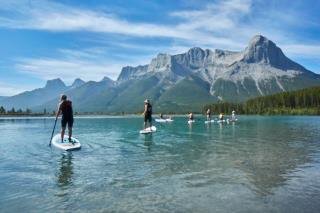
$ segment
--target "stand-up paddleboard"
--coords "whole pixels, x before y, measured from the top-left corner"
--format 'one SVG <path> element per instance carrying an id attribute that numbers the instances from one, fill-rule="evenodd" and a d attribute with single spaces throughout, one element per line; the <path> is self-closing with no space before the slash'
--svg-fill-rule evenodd
<path id="1" fill-rule="evenodd" d="M 151 126 L 153 127 L 149 127 L 145 129 L 141 130 L 140 129 L 140 134 L 147 134 L 152 133 L 157 131 L 155 130 L 157 130 L 155 126 Z"/>
<path id="2" fill-rule="evenodd" d="M 234 123 L 239 119 L 234 118 L 236 119 L 227 119 L 227 123 Z"/>
<path id="3" fill-rule="evenodd" d="M 222 123 L 226 122 L 226 120 L 218 120 L 217 123 Z"/>
<path id="4" fill-rule="evenodd" d="M 212 123 L 216 122 L 213 120 L 208 120 L 210 121 L 205 121 L 205 124 Z"/>
<path id="5" fill-rule="evenodd" d="M 160 123 L 173 122 L 173 120 L 171 119 L 155 119 L 155 121 Z"/>
<path id="6" fill-rule="evenodd" d="M 63 141 L 61 141 L 61 136 L 59 133 L 52 138 L 51 144 L 56 147 L 63 150 L 68 151 L 79 149 L 81 148 L 81 144 L 80 144 L 79 140 L 73 137 L 71 137 L 71 142 L 69 142 L 68 137 L 69 136 L 65 136 Z"/>
<path id="7" fill-rule="evenodd" d="M 195 120 L 188 120 L 188 124 L 191 124 L 195 122 Z"/>

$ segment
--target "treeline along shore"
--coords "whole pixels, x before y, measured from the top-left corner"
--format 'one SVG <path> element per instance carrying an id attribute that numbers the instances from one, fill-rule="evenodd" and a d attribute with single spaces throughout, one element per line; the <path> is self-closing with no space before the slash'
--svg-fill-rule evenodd
<path id="1" fill-rule="evenodd" d="M 209 104 L 204 106 L 202 110 L 203 115 L 209 107 L 214 114 L 219 113 L 231 114 L 232 111 L 235 110 L 237 114 L 242 114 L 279 115 L 320 115 L 320 87 L 313 87 L 295 91 L 278 93 L 272 95 L 259 97 L 251 99 L 243 103 L 232 103 L 224 102 Z M 0 116 L 54 116 L 56 111 L 49 112 L 45 109 L 41 112 L 33 112 L 29 109 L 24 109 L 26 110 L 12 108 L 7 110 L 2 106 L 0 106 Z M 96 112 L 75 112 L 74 115 L 129 115 L 124 112 L 113 113 Z M 185 114 L 185 112 L 172 112 L 167 114 L 174 115 Z M 141 111 L 136 113 L 129 113 L 132 114 L 141 114 Z M 161 113 L 160 111 L 155 113 Z"/>
<path id="2" fill-rule="evenodd" d="M 14 107 L 9 110 L 6 109 L 2 106 L 0 106 L 0 116 L 4 117 L 7 116 L 48 116 L 56 114 L 54 113 L 56 112 L 49 113 L 45 110 L 42 112 L 33 112 L 29 109 L 28 108 L 24 110 L 19 108 L 20 109 L 15 109 Z"/>
<path id="3" fill-rule="evenodd" d="M 284 92 L 271 95 L 267 96 L 259 97 L 251 99 L 243 103 L 230 103 L 224 102 L 211 104 L 204 106 L 203 111 L 205 112 L 209 107 L 214 113 L 217 112 L 231 113 L 233 109 L 239 114 L 249 114 L 272 115 L 320 115 L 320 87 L 313 87 L 300 90 L 288 92 Z"/>

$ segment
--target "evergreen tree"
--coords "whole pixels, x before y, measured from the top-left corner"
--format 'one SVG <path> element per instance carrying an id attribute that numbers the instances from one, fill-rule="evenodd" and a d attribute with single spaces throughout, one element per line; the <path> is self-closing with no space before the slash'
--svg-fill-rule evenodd
<path id="1" fill-rule="evenodd" d="M 4 107 L 2 105 L 0 108 L 0 114 L 6 114 L 6 111 Z"/>

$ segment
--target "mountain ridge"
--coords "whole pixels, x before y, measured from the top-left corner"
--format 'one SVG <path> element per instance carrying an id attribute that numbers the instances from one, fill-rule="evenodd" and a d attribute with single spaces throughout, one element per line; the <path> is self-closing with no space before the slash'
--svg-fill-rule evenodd
<path id="1" fill-rule="evenodd" d="M 276 44 L 262 35 L 256 35 L 249 42 L 248 46 L 242 51 L 232 51 L 217 49 L 213 50 L 194 47 L 184 53 L 172 55 L 165 53 L 160 53 L 147 64 L 133 67 L 129 66 L 123 67 L 116 81 L 110 80 L 107 76 L 100 81 L 81 82 L 77 88 L 68 87 L 63 90 L 73 101 L 78 111 L 124 112 L 137 112 L 142 110 L 141 105 L 146 98 L 151 99 L 155 105 L 155 111 L 182 112 L 201 110 L 201 106 L 209 102 L 229 101 L 236 102 L 242 102 L 251 98 L 273 94 L 278 92 L 295 90 L 307 87 L 320 85 L 320 75 L 314 73 L 288 58 Z M 34 106 L 33 110 L 52 109 L 53 103 L 57 103 L 57 98 L 52 98 Z M 56 84 L 62 86 L 60 80 L 54 79 Z M 0 105 L 4 102 L 0 100 Z"/>

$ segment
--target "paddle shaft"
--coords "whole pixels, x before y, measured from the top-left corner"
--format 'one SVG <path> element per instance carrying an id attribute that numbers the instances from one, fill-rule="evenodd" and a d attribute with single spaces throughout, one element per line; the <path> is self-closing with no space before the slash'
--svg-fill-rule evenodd
<path id="1" fill-rule="evenodd" d="M 58 117 L 56 117 L 54 125 L 51 136 L 49 144 L 49 146 L 51 146 L 51 142 L 53 137 L 56 125 Z"/>

